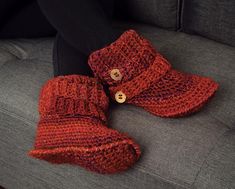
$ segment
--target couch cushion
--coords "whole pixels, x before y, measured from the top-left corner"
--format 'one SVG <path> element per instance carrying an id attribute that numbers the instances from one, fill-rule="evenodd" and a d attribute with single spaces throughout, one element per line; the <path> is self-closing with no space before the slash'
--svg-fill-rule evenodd
<path id="1" fill-rule="evenodd" d="M 183 4 L 183 23 L 182 21 L 184 31 L 191 33 L 199 34 L 206 37 L 235 46 L 235 0 L 191 0 L 189 1 L 185 0 Z"/>
<path id="2" fill-rule="evenodd" d="M 204 163 L 194 183 L 195 188 L 206 189 L 213 188 L 211 189 L 235 188 L 235 181 L 234 183 L 235 175 L 235 128 L 231 131 L 227 132 L 223 135 L 220 138 Z"/>
<path id="3" fill-rule="evenodd" d="M 37 108 L 37 104 L 38 94 L 42 84 L 44 82 L 50 77 L 52 77 L 51 68 L 52 70 L 51 58 L 52 40 L 46 39 L 41 40 L 37 39 L 38 40 L 21 40 L 5 41 L 1 41 L 0 48 L 0 78 L 1 82 L 0 89 L 0 106 L 6 110 L 14 113 L 21 116 L 21 115 L 29 120 L 37 120 L 38 116 Z"/>
<path id="4" fill-rule="evenodd" d="M 235 105 L 235 85 L 233 85 L 233 81 L 235 81 L 235 73 L 234 75 L 235 66 L 234 62 L 235 58 L 235 48 L 198 36 L 189 35 L 184 33 L 178 32 L 166 32 L 166 30 L 139 24 L 126 23 L 121 25 L 123 26 L 119 29 L 126 28 L 134 28 L 141 32 L 145 36 L 151 41 L 152 41 L 155 47 L 169 60 L 173 67 L 182 71 L 205 76 L 211 77 L 220 84 L 219 91 L 208 105 L 213 104 L 214 108 L 207 112 L 210 113 L 207 115 L 221 123 L 225 126 L 229 128 L 235 128 L 235 111 L 234 113 Z"/>
<path id="5" fill-rule="evenodd" d="M 152 41 L 157 48 L 172 62 L 173 66 L 181 70 L 213 77 L 222 86 L 210 103 L 199 112 L 188 117 L 177 119 L 167 119 L 156 117 L 139 108 L 128 105 L 120 105 L 112 104 L 109 122 L 110 127 L 129 133 L 141 146 L 143 153 L 139 162 L 130 170 L 121 174 L 113 175 L 100 175 L 88 172 L 77 166 L 65 165 L 54 165 L 28 157 L 27 152 L 33 145 L 36 128 L 36 123 L 38 118 L 37 107 L 38 93 L 41 86 L 48 78 L 52 77 L 51 51 L 52 41 L 47 39 L 4 41 L 0 42 L 1 51 L 0 68 L 0 117 L 1 122 L 0 133 L 0 185 L 10 189 L 19 188 L 78 188 L 85 189 L 89 188 L 116 189 L 123 188 L 134 189 L 141 189 L 145 188 L 152 189 L 161 188 L 172 189 L 201 188 L 200 182 L 209 186 L 213 183 L 217 186 L 218 179 L 230 177 L 233 168 L 224 170 L 223 177 L 214 180 L 206 179 L 200 181 L 207 170 L 205 164 L 206 160 L 213 166 L 214 159 L 209 156 L 221 137 L 232 128 L 235 121 L 235 104 L 234 99 L 235 89 L 232 83 L 235 79 L 233 74 L 235 53 L 234 48 L 202 38 L 182 33 L 178 33 L 143 25 L 117 24 L 120 29 L 130 27 L 135 28 Z M 234 181 L 222 179 L 220 183 L 232 188 Z M 218 145 L 214 153 L 222 153 Z M 223 160 L 219 159 L 217 165 L 223 165 Z M 224 166 L 217 166 L 216 173 Z"/>
<path id="6" fill-rule="evenodd" d="M 145 23 L 153 24 L 157 26 L 173 30 L 177 30 L 179 23 L 179 0 L 151 0 L 145 1 L 147 0 L 116 0 L 115 7 L 116 13 L 119 17 L 127 19 L 131 19 Z"/>

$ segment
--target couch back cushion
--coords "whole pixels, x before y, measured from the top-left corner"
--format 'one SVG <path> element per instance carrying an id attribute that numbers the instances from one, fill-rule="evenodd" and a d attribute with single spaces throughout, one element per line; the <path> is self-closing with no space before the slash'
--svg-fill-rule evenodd
<path id="1" fill-rule="evenodd" d="M 182 28 L 184 32 L 198 34 L 230 45 L 235 46 L 235 0 L 183 0 L 182 24 Z"/>
<path id="2" fill-rule="evenodd" d="M 115 10 L 116 16 L 117 14 L 119 18 L 132 19 L 143 23 L 152 24 L 160 27 L 165 28 L 172 30 L 177 30 L 177 29 L 179 25 L 179 0 L 116 0 L 115 3 Z"/>

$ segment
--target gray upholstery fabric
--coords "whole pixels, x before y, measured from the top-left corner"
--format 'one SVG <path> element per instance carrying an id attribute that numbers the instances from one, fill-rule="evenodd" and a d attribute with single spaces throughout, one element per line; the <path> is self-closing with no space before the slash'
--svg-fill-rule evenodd
<path id="1" fill-rule="evenodd" d="M 235 73 L 234 75 L 235 66 L 234 62 L 235 58 L 235 48 L 210 40 L 206 39 L 202 37 L 189 35 L 182 33 L 172 32 L 161 29 L 154 27 L 144 26 L 140 24 L 134 24 L 128 23 L 125 25 L 122 24 L 122 28 L 135 28 L 139 31 L 152 42 L 163 55 L 170 61 L 174 68 L 187 72 L 206 76 L 211 77 L 220 84 L 220 88 L 214 99 L 212 100 L 210 104 L 214 104 L 213 112 L 211 111 L 208 112 L 212 119 L 216 119 L 225 126 L 229 128 L 235 128 L 235 114 L 234 110 L 235 106 L 235 86 L 232 84 L 235 80 Z"/>
<path id="2" fill-rule="evenodd" d="M 199 112 L 188 117 L 176 119 L 167 119 L 156 117 L 139 108 L 128 105 L 112 105 L 109 120 L 110 127 L 129 133 L 141 146 L 143 153 L 139 162 L 131 169 L 126 172 L 115 175 L 100 175 L 88 172 L 77 166 L 65 165 L 52 165 L 48 163 L 27 157 L 27 151 L 33 147 L 36 125 L 38 117 L 37 108 L 38 93 L 42 84 L 52 76 L 51 50 L 52 40 L 48 39 L 5 41 L 0 42 L 0 137 L 0 184 L 8 189 L 28 188 L 47 189 L 61 188 L 98 189 L 141 189 L 145 188 L 152 189 L 196 189 L 207 188 L 218 189 L 233 188 L 235 183 L 234 166 L 234 137 L 235 109 L 235 86 L 233 86 L 235 65 L 235 48 L 199 37 L 181 33 L 171 32 L 151 26 L 123 24 L 117 23 L 116 27 L 124 28 L 129 27 L 135 28 L 154 43 L 157 48 L 170 60 L 175 68 L 212 77 L 220 83 L 220 89 L 214 98 Z"/>
<path id="3" fill-rule="evenodd" d="M 202 35 L 203 36 L 234 46 L 235 46 L 235 0 L 189 0 L 191 1 L 184 0 L 183 14 L 183 23 L 182 21 L 184 31 Z"/>
<path id="4" fill-rule="evenodd" d="M 215 189 L 228 188 L 235 188 L 235 181 L 234 183 L 235 175 L 235 129 L 232 129 L 234 130 L 225 133 L 217 143 L 214 148 L 209 155 L 206 161 L 204 162 L 199 175 L 195 181 L 195 184 L 194 184 L 196 188 L 205 189 L 211 188 Z M 232 174 L 227 174 L 227 173 L 231 173 Z"/>
<path id="5" fill-rule="evenodd" d="M 157 26 L 173 30 L 177 30 L 179 26 L 179 0 L 147 0 L 149 1 L 143 0 L 116 0 L 116 9 L 117 15 L 118 15 L 125 18 L 125 19 L 129 18 L 139 22 L 153 24 Z"/>
<path id="6" fill-rule="evenodd" d="M 5 41 L 1 41 L 0 48 L 0 79 L 1 83 L 0 88 L 0 106 L 8 111 L 12 111 L 18 115 L 22 115 L 29 120 L 37 120 L 37 100 L 39 91 L 42 83 L 46 81 L 50 77 L 52 77 L 51 51 L 52 47 L 52 40 L 38 40 L 29 40 Z"/>

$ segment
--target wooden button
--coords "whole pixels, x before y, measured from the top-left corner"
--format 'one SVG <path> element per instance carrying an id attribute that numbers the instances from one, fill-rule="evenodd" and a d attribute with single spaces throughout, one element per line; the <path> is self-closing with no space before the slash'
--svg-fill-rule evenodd
<path id="1" fill-rule="evenodd" d="M 115 100 L 119 103 L 124 103 L 126 100 L 126 95 L 121 91 L 117 91 L 119 92 L 116 92 L 115 96 Z"/>
<path id="2" fill-rule="evenodd" d="M 122 75 L 119 70 L 120 69 L 112 69 L 110 73 L 111 78 L 116 81 L 118 81 L 122 79 Z"/>

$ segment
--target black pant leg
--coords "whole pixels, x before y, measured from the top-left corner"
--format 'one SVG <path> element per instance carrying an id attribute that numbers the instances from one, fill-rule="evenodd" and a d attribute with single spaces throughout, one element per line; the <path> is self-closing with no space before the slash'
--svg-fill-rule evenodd
<path id="1" fill-rule="evenodd" d="M 57 35 L 54 43 L 53 54 L 53 60 L 54 76 L 65 75 L 77 74 L 82 75 L 93 76 L 92 72 L 90 68 L 87 63 L 88 56 L 77 50 L 69 44 L 58 34 Z"/>
<path id="2" fill-rule="evenodd" d="M 101 48 L 117 39 L 119 35 L 119 33 L 111 27 L 111 24 L 109 19 L 102 4 L 99 0 L 80 0 L 82 1 L 74 0 L 38 0 L 40 6 L 43 12 L 46 16 L 52 25 L 56 28 L 58 32 L 64 39 L 68 43 L 79 51 L 87 55 L 96 50 Z M 113 1 L 109 0 L 107 1 Z"/>
<path id="3" fill-rule="evenodd" d="M 82 0 L 84 1 L 70 0 L 65 1 L 63 0 L 39 0 L 39 3 L 43 4 L 43 10 L 50 22 L 55 21 L 54 26 L 58 26 L 58 37 L 56 39 L 54 47 L 54 54 L 53 58 L 55 75 L 81 74 L 86 75 L 92 75 L 91 71 L 87 63 L 87 58 L 89 53 L 106 45 L 114 41 L 119 36 L 119 32 L 114 31 L 111 27 L 110 23 L 113 11 L 113 0 Z M 0 38 L 17 38 L 40 37 L 50 36 L 55 34 L 55 30 L 42 13 L 35 0 L 24 0 L 20 1 L 14 0 L 4 0 L 0 2 L 6 1 L 4 8 L 0 15 L 4 16 L 7 21 L 4 27 L 0 27 Z M 64 14 L 69 14 L 70 16 L 66 17 L 63 19 Z M 9 12 L 10 10 L 11 14 L 4 14 Z M 61 34 L 64 36 L 62 40 Z M 49 16 L 47 13 L 49 10 Z"/>
<path id="4" fill-rule="evenodd" d="M 92 76 L 92 72 L 87 62 L 88 57 L 90 53 L 94 50 L 101 48 L 106 44 L 108 44 L 112 42 L 119 36 L 118 32 L 113 30 L 110 23 L 112 17 L 113 11 L 113 0 L 103 0 L 97 1 L 93 1 L 87 2 L 87 5 L 84 7 L 88 6 L 86 11 L 79 12 L 81 8 L 77 8 L 76 11 L 71 13 L 73 15 L 72 20 L 76 17 L 79 21 L 75 25 L 82 22 L 86 23 L 86 17 L 89 16 L 91 21 L 81 26 L 81 32 L 79 27 L 71 31 L 73 32 L 68 32 L 65 27 L 67 27 L 66 23 L 74 23 L 70 20 L 64 20 L 60 23 L 58 27 L 62 27 L 62 33 L 58 28 L 58 33 L 54 45 L 53 61 L 54 69 L 54 76 L 63 75 L 78 74 Z M 53 16 L 52 20 L 56 19 L 55 28 L 61 16 L 59 12 L 55 12 L 51 11 L 53 12 Z M 100 28 L 100 31 L 90 31 L 90 33 L 83 33 L 82 27 L 87 29 L 85 30 L 89 30 L 94 27 L 94 25 L 98 26 L 97 29 Z M 110 33 L 112 35 L 104 35 L 100 36 L 102 31 Z M 67 6 L 67 8 L 74 5 L 70 0 Z M 64 34 L 68 35 L 68 38 L 61 36 Z M 95 5 L 91 5 L 90 2 L 95 2 Z M 63 28 L 60 24 L 63 22 L 64 26 Z M 59 14 L 58 19 L 55 15 Z M 66 39 L 70 39 L 72 41 L 67 41 Z M 101 3 L 99 3 L 97 7 L 97 2 Z M 93 22 L 91 18 L 94 18 Z M 49 4 L 51 5 L 51 1 Z M 74 42 L 79 41 L 76 43 Z M 46 10 L 49 11 L 49 9 Z"/>

